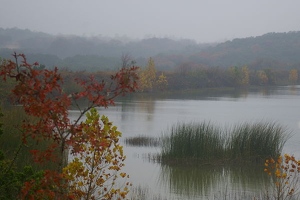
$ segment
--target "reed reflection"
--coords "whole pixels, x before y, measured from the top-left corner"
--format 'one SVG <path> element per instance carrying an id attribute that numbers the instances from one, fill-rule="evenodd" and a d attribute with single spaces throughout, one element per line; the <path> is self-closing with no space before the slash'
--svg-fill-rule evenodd
<path id="1" fill-rule="evenodd" d="M 248 197 L 251 198 L 260 196 L 267 190 L 267 186 L 271 184 L 271 178 L 262 171 L 263 166 L 257 165 L 245 165 L 239 166 L 238 164 L 234 166 L 233 165 L 221 166 L 199 165 L 200 164 L 190 165 L 181 164 L 179 165 L 161 165 L 160 178 L 159 182 L 161 186 L 169 189 L 170 193 L 174 193 L 189 199 L 200 198 L 218 198 L 224 196 L 231 197 L 244 198 Z"/>

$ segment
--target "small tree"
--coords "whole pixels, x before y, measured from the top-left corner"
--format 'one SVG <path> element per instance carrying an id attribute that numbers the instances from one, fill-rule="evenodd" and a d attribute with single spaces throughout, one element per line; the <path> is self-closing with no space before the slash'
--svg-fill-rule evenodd
<path id="1" fill-rule="evenodd" d="M 97 107 L 107 107 L 114 104 L 114 99 L 118 96 L 133 92 L 137 89 L 137 67 L 123 68 L 114 75 L 111 76 L 111 83 L 97 81 L 92 75 L 86 80 L 80 79 L 76 79 L 76 83 L 80 85 L 82 90 L 71 94 L 67 94 L 62 90 L 63 80 L 56 67 L 54 70 L 41 69 L 37 70 L 39 63 L 28 64 L 24 54 L 18 54 L 14 53 L 15 62 L 10 60 L 1 64 L 0 69 L 0 75 L 5 82 L 8 78 L 16 81 L 16 85 L 12 91 L 12 99 L 14 103 L 22 105 L 26 114 L 35 119 L 24 121 L 21 128 L 22 132 L 23 143 L 26 144 L 29 138 L 38 142 L 44 140 L 50 141 L 44 152 L 33 148 L 31 152 L 36 163 L 43 163 L 48 161 L 57 163 L 57 171 L 45 171 L 44 176 L 40 181 L 31 180 L 25 183 L 22 192 L 21 198 L 48 198 L 52 199 L 54 197 L 64 199 L 73 198 L 74 195 L 68 195 L 68 180 L 62 172 L 67 163 L 67 156 L 69 153 L 69 149 L 73 149 L 72 153 L 78 155 L 87 149 L 82 146 L 88 146 L 95 147 L 96 144 L 104 147 L 107 143 L 95 143 L 93 141 L 77 137 L 82 133 L 83 128 L 80 122 L 82 117 L 91 109 Z M 79 112 L 77 119 L 70 121 L 68 110 L 72 107 L 78 108 Z M 82 108 L 79 103 L 82 100 L 86 100 L 87 104 Z M 20 65 L 19 62 L 20 57 L 22 61 Z M 113 133 L 109 131 L 106 133 Z"/>
<path id="2" fill-rule="evenodd" d="M 148 61 L 148 63 L 145 69 L 141 71 L 140 76 L 140 89 L 143 91 L 150 91 L 152 90 L 156 80 L 156 70 L 154 60 L 150 57 Z"/>
<path id="3" fill-rule="evenodd" d="M 157 82 L 156 83 L 159 89 L 161 90 L 165 90 L 167 88 L 168 84 L 167 78 L 162 72 L 161 74 L 158 78 Z"/>
<path id="4" fill-rule="evenodd" d="M 266 85 L 268 83 L 269 79 L 265 71 L 263 70 L 259 70 L 257 73 L 257 75 L 259 80 L 259 84 L 262 85 Z"/>
<path id="5" fill-rule="evenodd" d="M 63 170 L 64 173 L 69 181 L 70 191 L 73 194 L 78 198 L 87 200 L 94 199 L 110 199 L 117 196 L 124 198 L 128 192 L 128 187 L 129 183 L 127 182 L 124 188 L 115 188 L 117 178 L 123 178 L 128 177 L 126 173 L 119 172 L 124 165 L 123 161 L 125 160 L 122 146 L 118 143 L 121 132 L 117 131 L 117 127 L 113 126 L 106 116 L 102 116 L 100 121 L 100 116 L 95 108 L 92 108 L 86 115 L 87 119 L 81 123 L 81 131 L 74 135 L 73 141 L 76 143 L 71 150 L 75 157 Z"/>
<path id="6" fill-rule="evenodd" d="M 296 84 L 298 80 L 298 70 L 296 69 L 291 69 L 289 73 L 289 79 L 292 84 Z"/>
<path id="7" fill-rule="evenodd" d="M 234 66 L 229 68 L 229 73 L 235 86 L 245 86 L 249 85 L 249 70 L 247 66 L 240 67 Z"/>
<path id="8" fill-rule="evenodd" d="M 273 198 L 277 200 L 291 199 L 295 197 L 299 197 L 300 185 L 299 186 L 300 176 L 300 160 L 296 160 L 294 156 L 291 156 L 285 153 L 284 157 L 280 156 L 275 160 L 273 158 L 265 160 L 265 167 L 264 171 L 274 179 L 274 184 L 272 188 L 274 190 L 270 193 L 272 194 L 267 194 L 266 197 L 268 199 Z"/>

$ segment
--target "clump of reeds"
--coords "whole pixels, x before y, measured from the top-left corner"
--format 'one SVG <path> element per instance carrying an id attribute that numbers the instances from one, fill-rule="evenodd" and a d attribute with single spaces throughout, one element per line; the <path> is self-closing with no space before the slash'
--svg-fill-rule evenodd
<path id="1" fill-rule="evenodd" d="M 161 141 L 160 138 L 149 137 L 145 136 L 136 136 L 134 137 L 129 137 L 124 139 L 125 144 L 129 146 L 140 146 L 153 147 L 157 147 L 161 145 Z"/>
<path id="2" fill-rule="evenodd" d="M 203 122 L 198 124 L 194 123 L 187 123 L 178 124 L 172 127 L 168 136 L 164 137 L 163 141 L 161 157 L 162 161 L 186 160 L 189 161 L 205 161 L 209 164 L 232 161 L 263 161 L 267 158 L 277 156 L 281 153 L 283 146 L 287 139 L 284 128 L 274 123 L 245 123 L 234 127 L 230 129 L 221 129 L 207 122 Z"/>
<path id="3" fill-rule="evenodd" d="M 203 122 L 199 124 L 194 123 L 184 124 L 177 124 L 171 128 L 171 133 L 169 137 L 164 137 L 163 141 L 162 152 L 162 158 L 171 159 L 175 158 L 178 159 L 188 159 L 203 160 L 207 161 L 211 160 L 222 159 L 224 156 L 224 141 L 225 137 L 221 133 L 220 129 L 216 128 L 211 123 Z"/>
<path id="4" fill-rule="evenodd" d="M 244 158 L 251 161 L 256 160 L 263 161 L 267 158 L 272 157 L 278 157 L 281 153 L 283 147 L 287 139 L 288 135 L 289 134 L 285 134 L 285 129 L 281 126 L 277 124 L 273 123 L 267 123 L 269 122 L 264 123 L 256 123 L 252 124 L 246 123 L 238 125 L 233 128 L 230 136 L 229 143 L 226 150 L 230 153 L 231 159 L 243 160 Z"/>

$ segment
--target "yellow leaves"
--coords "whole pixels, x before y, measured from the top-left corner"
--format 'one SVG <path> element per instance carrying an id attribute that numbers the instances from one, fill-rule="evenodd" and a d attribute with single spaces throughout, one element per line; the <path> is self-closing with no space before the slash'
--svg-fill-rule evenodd
<path id="1" fill-rule="evenodd" d="M 286 178 L 287 177 L 287 173 L 283 173 L 282 176 L 282 178 Z"/>
<path id="2" fill-rule="evenodd" d="M 83 186 L 83 182 L 81 180 L 79 183 L 78 181 L 78 186 Z"/>
<path id="3" fill-rule="evenodd" d="M 168 82 L 166 77 L 162 72 L 161 74 L 158 78 L 157 82 L 156 82 L 159 89 L 162 90 L 166 89 L 168 85 Z"/>
<path id="4" fill-rule="evenodd" d="M 125 178 L 127 174 L 122 172 L 121 174 L 120 172 L 120 176 L 123 178 Z"/>
<path id="5" fill-rule="evenodd" d="M 281 177 L 281 173 L 279 169 L 277 168 L 275 173 L 276 177 L 280 177 L 279 178 Z"/>
<path id="6" fill-rule="evenodd" d="M 140 72 L 140 88 L 142 91 L 147 90 L 152 90 L 156 79 L 156 71 L 155 67 L 154 60 L 150 57 L 148 61 L 148 63 L 145 69 L 144 70 Z"/>
<path id="7" fill-rule="evenodd" d="M 241 84 L 244 86 L 249 85 L 249 70 L 247 66 L 243 66 L 242 69 L 242 77 Z"/>
<path id="8" fill-rule="evenodd" d="M 117 197 L 125 198 L 126 194 L 128 193 L 127 188 L 119 189 L 112 188 L 116 183 L 116 179 L 129 177 L 126 173 L 120 172 L 124 164 L 125 157 L 123 154 L 123 147 L 118 143 L 121 132 L 118 131 L 116 126 L 113 125 L 105 115 L 100 117 L 96 109 L 91 109 L 87 114 L 86 119 L 82 124 L 82 135 L 86 136 L 86 142 L 81 144 L 85 152 L 78 153 L 74 155 L 75 157 L 63 171 L 70 181 L 70 192 L 77 194 L 78 200 L 88 194 L 94 195 L 95 191 L 100 196 L 109 199 L 113 199 L 113 197 Z M 93 199 L 91 195 L 88 199 Z"/>
<path id="9" fill-rule="evenodd" d="M 267 167 L 269 164 L 266 162 L 264 165 Z"/>
<path id="10" fill-rule="evenodd" d="M 105 157 L 106 159 L 106 161 L 110 163 L 112 160 L 112 156 L 110 154 Z"/>

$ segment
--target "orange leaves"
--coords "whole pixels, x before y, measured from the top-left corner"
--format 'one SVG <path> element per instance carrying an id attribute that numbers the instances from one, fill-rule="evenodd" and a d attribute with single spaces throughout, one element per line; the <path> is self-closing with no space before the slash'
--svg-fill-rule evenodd
<path id="1" fill-rule="evenodd" d="M 298 182 L 300 181 L 300 164 L 299 160 L 296 160 L 294 156 L 291 156 L 285 153 L 284 157 L 280 156 L 278 158 L 276 161 L 273 159 L 269 159 L 265 161 L 265 167 L 264 171 L 270 175 L 274 175 L 275 181 L 275 186 L 276 196 L 281 197 L 286 197 L 291 196 L 296 193 L 294 192 L 299 190 L 299 186 Z"/>

